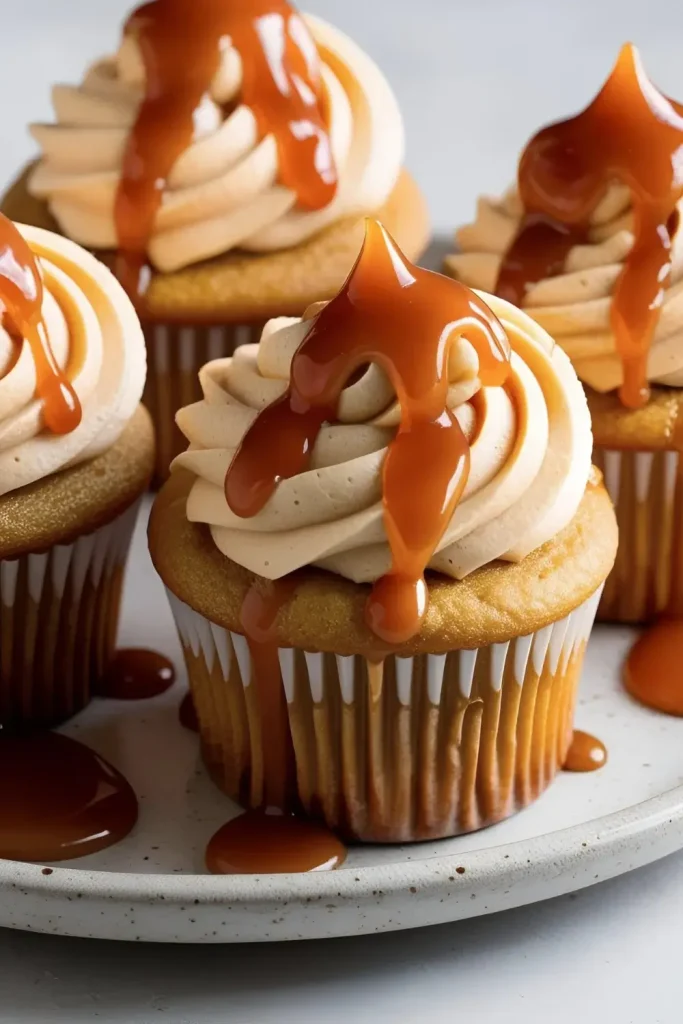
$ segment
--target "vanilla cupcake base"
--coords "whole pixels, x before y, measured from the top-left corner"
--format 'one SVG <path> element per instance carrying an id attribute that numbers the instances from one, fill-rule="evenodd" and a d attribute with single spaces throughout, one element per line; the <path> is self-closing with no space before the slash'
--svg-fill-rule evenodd
<path id="1" fill-rule="evenodd" d="M 273 586 L 221 555 L 205 526 L 187 521 L 185 508 L 192 476 L 175 472 L 156 498 L 148 527 L 151 557 L 167 588 L 183 645 L 206 764 L 220 788 L 246 807 L 272 805 L 274 791 L 288 809 L 303 809 L 346 837 L 371 842 L 404 842 L 456 835 L 498 821 L 537 798 L 562 765 L 571 739 L 573 711 L 583 656 L 602 585 L 613 564 L 617 538 L 613 510 L 597 475 L 591 479 L 576 517 L 558 536 L 514 566 L 494 562 L 460 581 L 429 575 L 429 606 L 420 634 L 399 648 L 383 649 L 364 621 L 368 588 L 317 569 L 299 571 L 284 589 L 273 625 L 273 641 L 258 653 L 267 660 L 255 674 L 241 619 L 247 597 L 255 591 L 267 595 Z"/>
<path id="2" fill-rule="evenodd" d="M 140 405 L 116 443 L 101 455 L 0 497 L 0 728 L 9 731 L 56 725 L 84 708 L 106 670 L 115 646 L 124 568 L 139 503 L 148 486 L 154 458 L 153 426 L 148 412 Z"/>
<path id="3" fill-rule="evenodd" d="M 655 388 L 647 406 L 637 410 L 624 409 L 615 395 L 600 395 L 588 390 L 595 437 L 594 461 L 602 471 L 605 485 L 614 504 L 619 528 L 619 544 L 615 566 L 606 583 L 598 614 L 598 620 L 628 623 L 648 623 L 661 614 L 683 615 L 683 463 L 678 449 L 683 442 L 683 418 L 681 414 L 681 389 Z"/>
<path id="4" fill-rule="evenodd" d="M 124 568 L 138 509 L 137 502 L 113 522 L 71 544 L 57 545 L 45 552 L 31 553 L 15 559 L 0 560 L 0 723 L 5 731 L 54 725 L 76 714 L 89 702 L 93 688 L 105 672 L 115 650 Z"/>
<path id="5" fill-rule="evenodd" d="M 599 592 L 565 618 L 530 635 L 480 649 L 405 657 L 389 656 L 377 664 L 363 658 L 279 648 L 279 658 L 297 779 L 296 791 L 289 794 L 292 809 L 298 805 L 347 838 L 369 842 L 406 842 L 440 838 L 472 831 L 502 820 L 536 799 L 561 769 L 571 740 L 574 708 L 584 653 L 599 600 Z M 226 793 L 249 807 L 264 805 L 262 752 L 258 704 L 251 690 L 252 666 L 245 637 L 217 626 L 168 593 L 180 635 L 202 737 L 204 758 L 213 777 Z"/>
<path id="6" fill-rule="evenodd" d="M 606 486 L 614 503 L 620 531 L 620 542 L 614 569 L 607 581 L 599 611 L 600 619 L 613 622 L 644 623 L 671 609 L 672 601 L 676 599 L 674 584 L 678 580 L 677 590 L 679 605 L 683 576 L 683 484 L 679 471 L 680 456 L 677 452 L 639 452 L 595 449 L 594 459 L 603 470 Z"/>

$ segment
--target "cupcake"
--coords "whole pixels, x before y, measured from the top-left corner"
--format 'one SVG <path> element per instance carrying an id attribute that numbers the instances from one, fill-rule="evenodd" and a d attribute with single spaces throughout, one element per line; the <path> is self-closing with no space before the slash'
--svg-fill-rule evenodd
<path id="1" fill-rule="evenodd" d="M 590 459 L 592 442 L 586 398 L 566 356 L 530 318 L 502 300 L 476 294 L 458 283 L 410 264 L 378 222 L 369 222 L 362 253 L 339 296 L 299 317 L 268 322 L 259 341 L 201 369 L 202 400 L 177 414 L 189 445 L 154 504 L 149 531 L 151 555 L 168 591 L 181 638 L 207 766 L 223 790 L 245 806 L 302 809 L 345 837 L 372 842 L 400 842 L 450 836 L 496 822 L 537 798 L 562 765 L 572 736 L 572 717 L 582 661 L 602 585 L 615 559 L 616 531 L 611 504 Z"/>
<path id="2" fill-rule="evenodd" d="M 402 120 L 393 93 L 379 69 L 354 42 L 319 18 L 299 15 L 285 0 L 250 0 L 240 4 L 201 0 L 152 0 L 130 15 L 118 53 L 93 65 L 79 86 L 56 86 L 52 92 L 57 123 L 31 126 L 42 154 L 5 195 L 3 209 L 10 217 L 57 230 L 109 261 L 135 302 L 145 330 L 149 368 L 145 400 L 158 429 L 157 478 L 165 477 L 172 457 L 185 447 L 173 419 L 178 408 L 199 398 L 198 371 L 205 362 L 231 353 L 238 344 L 258 341 L 264 322 L 277 315 L 301 315 L 312 301 L 332 298 L 350 270 L 362 239 L 363 216 L 379 214 L 413 257 L 427 244 L 428 224 L 422 196 L 402 167 L 404 144 Z"/>
<path id="3" fill-rule="evenodd" d="M 683 486 L 679 464 L 683 441 L 683 346 L 679 333 L 683 328 L 683 236 L 679 229 L 683 190 L 676 160 L 683 141 L 683 108 L 661 94 L 647 78 L 635 48 L 625 45 L 607 84 L 582 114 L 539 131 L 521 155 L 517 187 L 500 200 L 480 199 L 476 221 L 457 232 L 457 253 L 447 259 L 447 271 L 466 285 L 496 292 L 521 306 L 561 344 L 585 385 L 595 441 L 594 461 L 602 470 L 617 512 L 621 543 L 615 567 L 605 587 L 598 617 L 619 622 L 646 623 L 662 613 L 681 616 L 683 605 Z"/>
<path id="4" fill-rule="evenodd" d="M 115 644 L 123 570 L 139 499 L 148 486 L 154 459 L 153 430 L 149 416 L 140 404 L 145 378 L 145 346 L 134 308 L 113 276 L 101 263 L 72 242 L 38 228 L 15 225 L 0 214 L 0 308 L 4 311 L 0 331 L 0 727 L 5 731 L 57 724 L 83 707 L 108 667 Z"/>

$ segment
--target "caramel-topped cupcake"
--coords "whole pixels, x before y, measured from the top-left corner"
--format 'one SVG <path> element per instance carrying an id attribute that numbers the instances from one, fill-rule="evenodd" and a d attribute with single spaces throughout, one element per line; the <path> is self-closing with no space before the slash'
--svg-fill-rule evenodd
<path id="1" fill-rule="evenodd" d="M 362 236 L 362 215 L 379 211 L 413 256 L 427 243 L 427 221 L 421 195 L 402 169 L 404 142 L 401 116 L 389 84 L 369 57 L 341 32 L 317 18 L 300 16 L 286 0 L 195 0 L 152 0 L 130 15 L 118 53 L 93 65 L 79 86 L 56 86 L 53 92 L 56 124 L 31 126 L 42 156 L 5 197 L 4 207 L 10 215 L 53 227 L 110 260 L 144 318 L 150 369 L 146 400 L 159 429 L 158 472 L 164 476 L 182 441 L 173 424 L 174 411 L 197 396 L 197 371 L 206 360 L 231 353 L 237 344 L 257 339 L 265 321 L 276 314 L 301 314 L 310 302 L 333 296 L 351 267 Z"/>
<path id="2" fill-rule="evenodd" d="M 448 272 L 469 286 L 490 289 L 520 305 L 562 345 L 586 387 L 595 440 L 595 457 L 617 508 L 621 541 L 616 567 L 606 586 L 600 612 L 603 619 L 644 622 L 664 611 L 679 615 L 683 609 L 682 489 L 679 467 L 683 438 L 683 238 L 679 227 L 683 196 L 679 154 L 683 139 L 683 106 L 664 96 L 647 78 L 636 49 L 626 45 L 602 91 L 582 114 L 542 129 L 525 148 L 520 161 L 517 187 L 500 201 L 481 199 L 476 221 L 457 233 L 458 252 L 447 260 Z"/>
<path id="3" fill-rule="evenodd" d="M 179 412 L 178 421 L 190 444 L 155 503 L 150 526 L 151 555 L 168 589 L 183 643 L 207 764 L 226 792 L 252 807 L 303 808 L 343 834 L 369 841 L 403 841 L 458 834 L 501 819 L 537 796 L 562 764 L 570 742 L 576 687 L 600 589 L 613 561 L 617 536 L 610 502 L 591 466 L 591 431 L 584 394 L 569 361 L 540 327 L 513 306 L 411 265 L 379 223 L 370 222 L 363 251 L 339 296 L 297 318 L 281 318 L 266 325 L 259 343 L 206 366 L 201 373 L 203 400 Z"/>
<path id="4" fill-rule="evenodd" d="M 3 730 L 56 723 L 82 708 L 108 667 L 115 643 L 123 568 L 139 499 L 148 484 L 154 456 L 152 425 L 140 402 L 145 378 L 145 346 L 134 308 L 113 276 L 101 263 L 69 240 L 42 230 L 13 224 L 0 214 L 0 308 L 3 314 L 0 329 L 0 725 Z"/>

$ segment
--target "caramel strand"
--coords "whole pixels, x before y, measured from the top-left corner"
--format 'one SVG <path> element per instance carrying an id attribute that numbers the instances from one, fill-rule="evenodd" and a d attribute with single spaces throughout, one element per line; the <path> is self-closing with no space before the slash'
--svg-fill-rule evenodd
<path id="1" fill-rule="evenodd" d="M 79 400 L 72 385 L 55 360 L 42 316 L 43 294 L 43 283 L 37 264 L 28 244 L 13 222 L 0 213 L 0 311 L 3 326 L 19 346 L 25 342 L 30 346 L 35 366 L 37 395 L 42 403 L 45 426 L 54 434 L 65 434 L 74 430 L 81 422 L 82 412 Z"/>
<path id="2" fill-rule="evenodd" d="M 634 244 L 616 284 L 611 309 L 611 324 L 625 374 L 620 396 L 626 406 L 636 408 L 648 401 L 647 361 L 670 274 L 672 239 L 678 226 L 677 204 L 683 195 L 683 177 L 680 172 L 683 137 L 683 106 L 665 97 L 646 76 L 637 49 L 629 43 L 622 48 L 613 71 L 598 95 L 581 114 L 544 128 L 531 139 L 520 159 L 518 185 L 525 212 L 519 231 L 504 258 L 495 292 L 521 307 L 528 286 L 562 273 L 571 247 L 590 241 L 591 217 L 610 184 L 616 180 L 629 187 L 633 206 Z"/>
<path id="3" fill-rule="evenodd" d="M 375 584 L 366 607 L 366 620 L 375 634 L 390 644 L 401 644 L 418 632 L 428 606 L 424 572 L 459 503 L 469 472 L 469 444 L 454 414 L 448 407 L 448 360 L 451 343 L 464 334 L 478 352 L 481 384 L 495 386 L 504 384 L 509 367 L 509 344 L 502 326 L 482 300 L 462 284 L 410 264 L 378 221 L 368 221 L 365 241 L 360 256 L 341 292 L 320 312 L 292 361 L 291 382 L 286 393 L 259 414 L 243 439 L 225 479 L 226 499 L 234 514 L 251 518 L 263 508 L 280 481 L 306 471 L 322 423 L 335 420 L 339 397 L 356 370 L 369 363 L 377 363 L 391 380 L 401 408 L 401 424 L 388 450 L 383 469 L 384 520 L 392 557 L 392 570 Z"/>

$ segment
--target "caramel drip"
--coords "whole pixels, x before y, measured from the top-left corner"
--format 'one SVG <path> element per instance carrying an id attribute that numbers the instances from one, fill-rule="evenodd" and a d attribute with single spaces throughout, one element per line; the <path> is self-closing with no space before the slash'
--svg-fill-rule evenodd
<path id="1" fill-rule="evenodd" d="M 267 814 L 253 810 L 235 818 L 220 829 L 212 838 L 207 848 L 206 863 L 209 871 L 216 874 L 253 874 L 294 873 L 337 869 L 345 860 L 346 850 L 342 843 L 323 826 L 311 821 L 280 814 Z"/>
<path id="2" fill-rule="evenodd" d="M 289 725 L 285 691 L 282 682 L 276 626 L 279 611 L 292 595 L 295 584 L 291 579 L 270 584 L 265 589 L 255 583 L 248 590 L 241 608 L 240 622 L 249 647 L 252 674 L 249 684 L 253 687 L 257 702 L 263 755 L 263 804 L 265 808 L 284 809 L 287 805 L 294 772 L 294 756 L 289 734 Z"/>
<path id="3" fill-rule="evenodd" d="M 178 712 L 180 724 L 189 731 L 195 732 L 199 732 L 199 726 L 195 704 L 191 693 L 189 691 L 183 699 L 179 707 Z"/>
<path id="4" fill-rule="evenodd" d="M 589 772 L 597 770 L 604 766 L 607 761 L 607 750 L 604 744 L 597 738 L 583 731 L 575 730 L 573 734 L 572 741 L 563 766 L 565 771 L 576 772 Z"/>
<path id="5" fill-rule="evenodd" d="M 242 102 L 254 112 L 260 136 L 273 135 L 277 148 L 281 184 L 295 192 L 301 209 L 314 210 L 324 207 L 336 196 L 337 176 L 325 119 L 326 99 L 316 46 L 303 20 L 285 0 L 153 0 L 134 11 L 125 30 L 136 38 L 142 54 L 146 78 L 145 94 L 127 146 L 115 207 L 119 251 L 118 274 L 131 296 L 143 295 L 149 275 L 145 257 L 167 181 L 177 159 L 189 148 L 193 138 L 195 112 L 210 89 L 226 38 L 231 40 L 242 60 Z"/>
<path id="6" fill-rule="evenodd" d="M 673 531 L 668 557 L 670 569 L 669 593 L 667 603 L 660 618 L 641 635 L 630 651 L 623 669 L 624 684 L 628 693 L 643 705 L 670 715 L 683 717 L 683 674 L 680 669 L 683 658 L 683 579 L 678 567 L 683 563 L 683 533 L 680 528 L 681 505 L 680 496 L 683 492 L 683 406 L 679 400 L 676 420 L 672 436 L 672 449 L 678 453 L 677 476 L 674 490 Z"/>
<path id="7" fill-rule="evenodd" d="M 72 385 L 56 363 L 42 317 L 43 285 L 36 261 L 25 239 L 9 219 L 0 213 L 0 313 L 3 325 L 10 335 L 19 344 L 26 342 L 30 347 L 36 371 L 36 392 L 43 405 L 44 426 L 54 434 L 65 434 L 74 430 L 81 421 L 81 406 Z"/>
<path id="8" fill-rule="evenodd" d="M 160 695 L 170 688 L 175 680 L 175 670 L 171 661 L 155 651 L 139 648 L 117 650 L 100 685 L 100 695 L 119 700 L 132 700 L 149 699 Z"/>
<path id="9" fill-rule="evenodd" d="M 626 688 L 630 695 L 644 705 L 674 716 L 683 716 L 683 680 L 681 674 L 681 662 L 683 655 L 683 619 L 663 618 L 643 634 L 630 651 L 625 667 L 624 678 Z"/>
<path id="10" fill-rule="evenodd" d="M 130 832 L 137 820 L 137 801 L 133 790 L 120 773 L 89 748 L 62 735 L 50 732 L 20 737 L 1 737 L 0 742 L 0 774 L 2 795 L 0 801 L 0 857 L 16 860 L 37 861 L 60 861 L 86 856 L 108 847 L 121 840 Z"/>
<path id="11" fill-rule="evenodd" d="M 683 195 L 680 154 L 683 143 L 683 106 L 665 97 L 647 78 L 635 47 L 624 45 L 609 79 L 589 106 L 577 116 L 542 129 L 529 143 L 520 160 L 518 182 L 525 215 L 514 242 L 504 258 L 495 291 L 521 307 L 528 286 L 563 271 L 570 248 L 590 240 L 590 218 L 611 183 L 618 180 L 629 188 L 632 200 L 635 240 L 615 287 L 611 310 L 611 325 L 624 370 L 624 381 L 619 395 L 625 405 L 636 408 L 648 401 L 647 360 L 670 274 L 672 238 L 678 226 L 677 204 Z"/>
<path id="12" fill-rule="evenodd" d="M 468 478 L 470 452 L 466 437 L 447 403 L 449 346 L 464 334 L 478 352 L 482 385 L 502 385 L 508 373 L 509 347 L 503 328 L 484 302 L 462 284 L 410 264 L 380 224 L 369 220 L 362 252 L 343 289 L 320 313 L 293 359 L 290 386 L 284 395 L 260 413 L 244 437 L 225 479 L 226 498 L 235 515 L 251 517 L 262 509 L 281 480 L 307 471 L 318 433 L 325 421 L 334 421 L 340 395 L 357 368 L 373 362 L 381 366 L 391 380 L 401 407 L 401 425 L 388 450 L 383 469 L 384 521 L 392 556 L 392 570 L 373 587 L 366 609 L 367 623 L 377 636 L 391 644 L 402 643 L 418 632 L 428 605 L 424 571 L 454 513 Z"/>
<path id="13" fill-rule="evenodd" d="M 295 766 L 286 699 L 279 661 L 279 647 L 276 628 L 279 612 L 294 594 L 295 580 L 289 579 L 265 586 L 255 583 L 248 589 L 241 608 L 240 623 L 247 641 L 250 655 L 250 678 L 242 681 L 255 696 L 260 734 L 258 746 L 262 756 L 263 787 L 261 809 L 248 811 L 225 825 L 211 838 L 206 851 L 207 870 L 217 874 L 243 873 L 260 874 L 331 870 L 341 865 L 347 855 L 344 846 L 330 831 L 315 822 L 285 813 L 292 801 Z M 184 701 L 181 707 L 181 721 L 190 729 L 195 724 L 183 718 Z"/>

